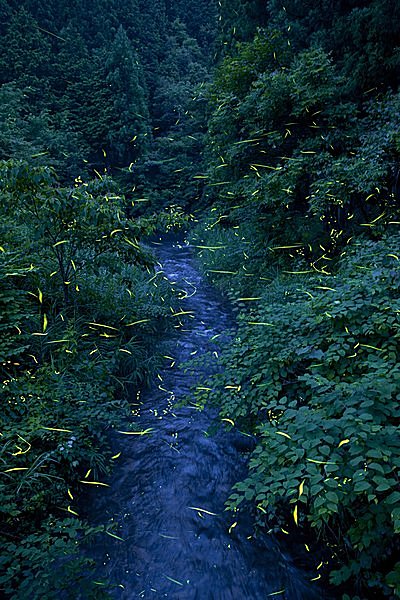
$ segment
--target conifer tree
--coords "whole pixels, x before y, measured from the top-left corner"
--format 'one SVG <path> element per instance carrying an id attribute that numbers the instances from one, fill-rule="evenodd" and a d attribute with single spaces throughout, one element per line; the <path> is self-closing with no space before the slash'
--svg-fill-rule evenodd
<path id="1" fill-rule="evenodd" d="M 131 44 L 124 29 L 121 24 L 118 30 L 113 43 L 108 54 L 105 58 L 104 72 L 109 91 L 110 110 L 108 128 L 106 139 L 107 144 L 111 151 L 113 160 L 125 165 L 129 160 L 134 160 L 142 154 L 147 146 L 147 140 L 149 133 L 148 121 L 149 117 L 143 72 L 138 57 Z"/>
<path id="2" fill-rule="evenodd" d="M 0 41 L 0 83 L 6 83 L 14 80 L 21 88 L 25 88 L 32 101 L 37 103 L 46 93 L 46 82 L 51 66 L 51 46 L 44 33 L 40 31 L 38 24 L 31 14 L 22 7 L 11 17 L 5 34 Z"/>

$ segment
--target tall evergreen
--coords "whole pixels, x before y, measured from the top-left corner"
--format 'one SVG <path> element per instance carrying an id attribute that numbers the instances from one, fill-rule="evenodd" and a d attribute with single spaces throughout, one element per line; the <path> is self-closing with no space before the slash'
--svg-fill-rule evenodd
<path id="1" fill-rule="evenodd" d="M 4 83 L 15 81 L 30 94 L 33 102 L 37 102 L 41 94 L 46 94 L 48 90 L 46 88 L 47 78 L 51 69 L 51 46 L 46 36 L 40 30 L 37 22 L 25 8 L 21 7 L 18 11 L 12 14 L 7 29 L 0 42 L 1 57 L 0 62 L 0 81 Z"/>
<path id="2" fill-rule="evenodd" d="M 137 54 L 133 49 L 124 29 L 121 25 L 109 50 L 104 56 L 105 60 L 104 67 L 104 77 L 109 89 L 110 109 L 107 132 L 105 141 L 114 160 L 120 164 L 125 164 L 130 160 L 134 160 L 144 152 L 149 140 L 145 140 L 149 133 L 148 121 L 149 117 L 143 72 Z"/>

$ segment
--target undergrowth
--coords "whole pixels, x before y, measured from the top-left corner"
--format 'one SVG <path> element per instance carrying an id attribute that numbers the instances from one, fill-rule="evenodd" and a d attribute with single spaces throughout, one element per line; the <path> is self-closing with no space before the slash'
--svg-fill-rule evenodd
<path id="1" fill-rule="evenodd" d="M 135 428 L 129 398 L 133 391 L 146 384 L 159 362 L 159 344 L 166 332 L 172 329 L 170 307 L 175 301 L 168 282 L 156 276 L 155 261 L 138 240 L 155 229 L 145 219 L 134 221 L 125 218 L 124 198 L 119 196 L 115 184 L 107 178 L 69 188 L 59 188 L 55 173 L 46 167 L 29 167 L 23 162 L 0 163 L 1 224 L 0 271 L 0 359 L 2 411 L 1 419 L 0 482 L 0 588 L 2 597 L 16 599 L 76 598 L 79 591 L 85 599 L 107 597 L 106 587 L 100 587 L 90 578 L 90 561 L 79 555 L 79 543 L 91 536 L 110 534 L 104 527 L 91 528 L 78 514 L 77 499 L 85 489 L 105 486 L 113 462 L 108 433 L 127 421 Z"/>
<path id="2" fill-rule="evenodd" d="M 387 233 L 379 241 L 361 237 L 350 243 L 330 274 L 317 273 L 304 263 L 290 270 L 281 266 L 274 276 L 273 262 L 251 257 L 246 235 L 219 227 L 194 232 L 194 244 L 202 247 L 200 257 L 205 271 L 230 298 L 238 312 L 238 329 L 234 341 L 222 357 L 222 369 L 196 391 L 199 404 L 210 402 L 219 407 L 221 417 L 256 435 L 257 445 L 250 458 L 248 476 L 236 484 L 226 506 L 234 512 L 253 508 L 255 524 L 297 538 L 299 531 L 323 541 L 330 551 L 331 559 L 318 568 L 317 575 L 329 576 L 331 583 L 351 589 L 360 597 L 392 597 L 400 592 L 400 566 L 398 562 L 400 519 L 400 492 L 399 487 L 400 445 L 398 436 L 400 388 L 400 368 L 398 362 L 400 347 L 400 269 L 400 235 Z"/>

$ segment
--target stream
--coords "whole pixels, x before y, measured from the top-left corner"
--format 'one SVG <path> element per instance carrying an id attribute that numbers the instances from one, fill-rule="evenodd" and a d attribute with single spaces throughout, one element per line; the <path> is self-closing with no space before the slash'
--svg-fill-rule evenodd
<path id="1" fill-rule="evenodd" d="M 111 593 L 114 599 L 145 598 L 179 600 L 266 600 L 270 597 L 287 600 L 314 600 L 333 597 L 310 580 L 316 576 L 316 570 L 308 571 L 271 535 L 253 535 L 250 517 L 224 512 L 224 504 L 234 483 L 245 476 L 249 445 L 249 438 L 235 431 L 226 431 L 221 427 L 210 436 L 209 430 L 214 422 L 215 414 L 210 408 L 200 412 L 192 403 L 178 409 L 175 404 L 188 395 L 192 386 L 197 385 L 212 368 L 205 363 L 185 373 L 179 365 L 207 351 L 216 357 L 234 324 L 234 318 L 223 300 L 198 271 L 191 248 L 168 240 L 154 247 L 165 274 L 176 288 L 185 292 L 181 305 L 184 311 L 190 311 L 182 328 L 178 330 L 166 354 L 172 357 L 154 385 L 140 396 L 140 418 L 138 422 L 141 430 L 152 429 L 148 434 L 140 436 L 121 436 L 116 451 L 121 453 L 108 487 L 91 493 L 85 511 L 95 523 L 119 523 L 114 533 L 125 541 L 103 534 L 85 553 L 96 562 L 96 581 L 111 580 L 114 586 Z"/>

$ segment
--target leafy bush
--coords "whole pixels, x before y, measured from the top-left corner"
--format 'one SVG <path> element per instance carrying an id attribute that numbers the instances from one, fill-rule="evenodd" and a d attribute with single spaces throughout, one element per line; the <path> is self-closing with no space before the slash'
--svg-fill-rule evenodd
<path id="1" fill-rule="evenodd" d="M 396 90 L 376 95 L 370 100 L 351 96 L 340 68 L 322 47 L 313 46 L 296 53 L 294 48 L 283 44 L 283 34 L 269 29 L 259 30 L 253 41 L 238 45 L 236 54 L 225 58 L 217 70 L 215 81 L 210 94 L 211 112 L 208 135 L 208 179 L 207 196 L 231 222 L 240 225 L 245 221 L 258 233 L 260 239 L 274 240 L 274 245 L 309 244 L 309 252 L 317 259 L 321 244 L 329 256 L 339 254 L 350 236 L 369 228 L 371 235 L 398 217 L 398 163 L 399 95 Z"/>
<path id="2" fill-rule="evenodd" d="M 90 529 L 79 517 L 76 508 L 77 497 L 87 485 L 106 485 L 103 479 L 110 471 L 109 432 L 133 416 L 126 392 L 146 383 L 159 362 L 159 341 L 172 328 L 170 307 L 175 302 L 168 282 L 156 274 L 153 257 L 139 242 L 139 236 L 154 228 L 147 220 L 130 221 L 125 217 L 124 201 L 112 181 L 106 178 L 88 184 L 78 183 L 71 189 L 58 187 L 54 170 L 44 167 L 32 168 L 22 162 L 0 163 L 1 224 L 2 244 L 0 250 L 0 358 L 2 406 L 0 465 L 1 575 L 0 588 L 5 596 L 17 599 L 70 597 L 68 589 L 72 577 L 86 598 L 104 598 L 105 591 L 90 580 L 90 564 L 78 556 L 79 540 L 102 531 Z"/>
<path id="3" fill-rule="evenodd" d="M 239 510 L 244 500 L 252 502 L 256 508 L 255 522 L 269 528 L 274 523 L 296 536 L 297 526 L 309 529 L 328 543 L 332 556 L 329 567 L 331 581 L 337 585 L 350 580 L 362 597 L 368 588 L 386 597 L 400 588 L 396 559 L 400 521 L 399 505 L 400 497 L 398 473 L 400 462 L 400 447 L 398 434 L 400 387 L 399 348 L 400 236 L 388 235 L 378 242 L 360 239 L 348 248 L 335 275 L 283 275 L 265 289 L 254 309 L 241 312 L 236 339 L 222 360 L 224 368 L 207 383 L 212 392 L 197 392 L 202 403 L 206 399 L 220 407 L 220 416 L 255 433 L 258 441 L 250 460 L 248 479 L 237 484 L 227 506 L 232 510 Z"/>
<path id="4" fill-rule="evenodd" d="M 40 530 L 27 536 L 19 541 L 8 541 L 4 543 L 0 557 L 2 572 L 0 579 L 0 585 L 6 597 L 23 599 L 34 598 L 41 598 L 48 600 L 55 598 L 75 598 L 78 588 L 84 597 L 93 600 L 98 600 L 110 597 L 108 593 L 93 582 L 86 579 L 85 574 L 90 568 L 90 562 L 77 556 L 80 541 L 84 538 L 88 539 L 100 531 L 93 528 L 89 528 L 77 518 L 66 518 L 62 520 L 54 517 L 49 517 L 43 522 Z M 75 582 L 75 586 L 71 587 L 71 582 Z"/>

